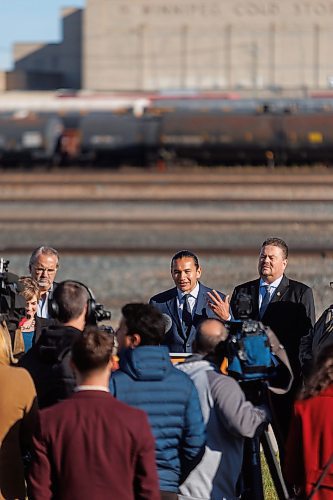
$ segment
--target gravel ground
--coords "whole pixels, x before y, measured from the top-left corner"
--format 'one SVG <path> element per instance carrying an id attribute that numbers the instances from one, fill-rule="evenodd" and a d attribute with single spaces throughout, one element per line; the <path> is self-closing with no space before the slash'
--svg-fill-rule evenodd
<path id="1" fill-rule="evenodd" d="M 50 178 L 47 184 L 37 182 L 41 174 L 34 172 L 36 182 L 27 183 L 23 180 L 32 176 L 19 174 L 16 182 L 1 186 L 0 215 L 0 255 L 11 260 L 10 271 L 26 275 L 30 250 L 43 243 L 61 249 L 61 265 L 57 280 L 72 278 L 88 284 L 94 291 L 97 299 L 113 312 L 113 327 L 118 323 L 122 304 L 131 301 L 146 301 L 152 295 L 173 285 L 170 275 L 170 257 L 180 249 L 186 247 L 199 253 L 203 268 L 203 283 L 230 294 L 235 285 L 256 277 L 258 247 L 267 236 L 276 235 L 286 240 L 289 244 L 291 256 L 287 275 L 313 287 L 318 315 L 333 301 L 333 291 L 329 287 L 329 281 L 333 280 L 333 204 L 332 175 L 321 174 L 316 178 L 302 170 L 292 172 L 297 175 L 290 177 L 291 170 L 278 170 L 284 185 L 276 186 L 277 172 L 257 169 L 250 174 L 250 181 L 254 172 L 264 184 L 255 187 L 246 183 L 246 170 L 232 169 L 237 185 L 221 184 L 187 186 L 186 179 L 195 173 L 182 171 L 183 182 L 178 185 L 178 174 L 173 178 L 174 186 L 168 185 L 169 175 L 159 177 L 160 182 L 155 186 L 141 184 L 145 181 L 139 176 L 140 184 L 118 185 L 104 184 L 95 172 L 90 172 L 95 182 L 77 186 L 74 181 L 83 179 L 83 173 L 61 189 Z M 97 199 L 94 203 L 75 201 L 75 193 L 81 196 L 83 192 Z M 204 181 L 219 172 L 215 170 L 198 171 L 198 179 Z M 168 192 L 172 194 L 173 202 L 162 201 Z M 124 199 L 126 192 L 137 201 L 130 203 Z M 38 201 L 38 194 L 42 194 L 46 201 L 42 203 Z M 152 177 L 147 171 L 144 176 L 148 181 Z M 309 196 L 319 201 L 310 203 Z M 13 180 L 9 173 L 6 178 Z M 128 181 L 127 174 L 122 179 Z M 106 192 L 108 201 L 103 198 Z"/>
<path id="2" fill-rule="evenodd" d="M 96 299 L 112 311 L 112 325 L 116 326 L 119 321 L 121 306 L 129 301 L 147 301 L 152 295 L 167 288 L 171 288 L 173 284 L 169 271 L 171 255 L 167 254 L 136 255 L 132 254 L 116 255 L 100 255 L 88 256 L 77 254 L 62 254 L 57 279 L 76 279 L 89 285 L 95 293 Z M 203 271 L 202 282 L 221 291 L 231 294 L 235 285 L 248 280 L 256 278 L 257 256 L 247 256 L 227 255 L 229 256 L 199 254 Z M 329 286 L 329 281 L 333 281 L 333 256 L 300 256 L 291 254 L 287 271 L 289 277 L 304 282 L 313 288 L 316 306 L 317 318 L 329 304 L 333 303 L 333 291 Z M 15 254 L 2 254 L 3 258 L 10 259 L 10 270 L 20 275 L 27 274 L 27 267 L 29 255 Z"/>

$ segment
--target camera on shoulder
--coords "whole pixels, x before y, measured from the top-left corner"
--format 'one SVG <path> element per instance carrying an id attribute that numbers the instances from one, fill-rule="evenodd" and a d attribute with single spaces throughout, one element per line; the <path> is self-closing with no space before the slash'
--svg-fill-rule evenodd
<path id="1" fill-rule="evenodd" d="M 22 290 L 22 286 L 19 282 L 19 277 L 15 274 L 8 272 L 9 261 L 2 258 L 0 258 L 0 321 L 6 321 L 9 329 L 10 324 L 17 325 L 24 316 L 25 314 L 25 307 L 26 303 L 24 297 L 20 293 Z"/>

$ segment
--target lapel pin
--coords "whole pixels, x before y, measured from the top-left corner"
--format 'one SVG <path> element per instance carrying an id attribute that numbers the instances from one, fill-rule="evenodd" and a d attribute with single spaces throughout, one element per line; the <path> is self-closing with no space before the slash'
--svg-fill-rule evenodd
<path id="1" fill-rule="evenodd" d="M 277 292 L 277 296 L 280 296 L 282 294 L 279 292 Z"/>

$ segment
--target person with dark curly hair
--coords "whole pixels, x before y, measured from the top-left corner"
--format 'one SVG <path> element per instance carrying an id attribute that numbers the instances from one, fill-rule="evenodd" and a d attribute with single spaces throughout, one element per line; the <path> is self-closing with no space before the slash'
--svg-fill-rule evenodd
<path id="1" fill-rule="evenodd" d="M 333 344 L 320 351 L 312 372 L 300 394 L 299 400 L 295 404 L 294 411 L 287 443 L 284 470 L 287 481 L 294 486 L 297 498 L 310 498 L 314 500 L 328 500 L 333 498 Z"/>

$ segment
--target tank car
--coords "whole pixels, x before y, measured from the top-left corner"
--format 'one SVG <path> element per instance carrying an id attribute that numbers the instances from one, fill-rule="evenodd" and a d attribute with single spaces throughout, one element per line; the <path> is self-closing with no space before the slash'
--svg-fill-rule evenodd
<path id="1" fill-rule="evenodd" d="M 308 100 L 276 99 L 272 100 L 242 99 L 233 101 L 218 100 L 206 102 L 202 100 L 177 102 L 167 101 L 175 107 L 168 107 L 166 102 L 156 102 L 146 113 L 159 115 L 160 119 L 157 139 L 159 155 L 173 161 L 190 161 L 207 164 L 269 164 L 308 163 L 316 161 L 331 162 L 333 150 L 333 134 L 332 130 L 333 110 L 329 101 L 315 102 Z"/>
<path id="2" fill-rule="evenodd" d="M 61 120 L 56 114 L 39 114 L 31 112 L 16 112 L 11 114 L 5 114 L 0 117 L 0 162 L 3 164 L 9 163 L 38 162 L 55 162 L 58 151 L 63 128 Z"/>
<path id="3" fill-rule="evenodd" d="M 300 100 L 289 113 L 284 113 L 280 132 L 281 136 L 281 142 L 280 163 L 291 163 L 300 164 L 317 162 L 331 164 L 333 159 L 333 110 L 332 103 L 326 102 L 318 103 Z"/>
<path id="4" fill-rule="evenodd" d="M 81 154 L 83 159 L 115 166 L 125 163 L 141 165 L 140 164 L 144 163 L 145 147 L 141 119 L 135 116 L 130 110 L 126 110 L 114 112 L 110 111 L 97 111 L 88 113 L 82 116 L 80 121 L 81 143 Z"/>
<path id="5" fill-rule="evenodd" d="M 272 146 L 272 138 L 274 138 L 274 123 L 270 114 L 263 113 L 259 110 L 257 101 L 245 101 L 205 103 L 196 106 L 192 103 L 183 107 L 178 106 L 173 109 L 162 108 L 158 138 L 160 155 L 173 158 L 179 161 L 183 159 L 207 164 L 224 163 L 261 163 L 265 161 L 267 152 Z"/>

